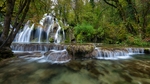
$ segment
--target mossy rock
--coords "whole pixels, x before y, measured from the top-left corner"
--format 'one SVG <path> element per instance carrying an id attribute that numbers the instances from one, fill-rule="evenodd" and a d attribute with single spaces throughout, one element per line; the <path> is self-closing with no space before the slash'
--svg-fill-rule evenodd
<path id="1" fill-rule="evenodd" d="M 84 57 L 89 54 L 90 54 L 94 51 L 95 47 L 93 44 L 70 44 L 72 45 L 68 45 L 67 48 L 66 48 L 69 54 L 70 55 L 74 57 L 72 58 L 80 58 Z"/>
<path id="2" fill-rule="evenodd" d="M 52 44 L 54 42 L 54 38 L 49 38 L 49 40 Z"/>

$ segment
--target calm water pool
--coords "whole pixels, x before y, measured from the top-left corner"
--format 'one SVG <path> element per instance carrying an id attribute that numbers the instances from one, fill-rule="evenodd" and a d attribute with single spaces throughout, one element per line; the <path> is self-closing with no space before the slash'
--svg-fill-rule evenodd
<path id="1" fill-rule="evenodd" d="M 150 84 L 150 55 L 141 54 L 139 55 L 135 55 L 128 59 L 120 60 L 99 60 L 95 59 L 77 60 L 71 61 L 67 63 L 61 64 L 53 64 L 46 62 L 40 62 L 38 61 L 42 59 L 31 60 L 22 58 L 15 58 L 12 60 L 7 61 L 0 66 L 0 84 Z"/>

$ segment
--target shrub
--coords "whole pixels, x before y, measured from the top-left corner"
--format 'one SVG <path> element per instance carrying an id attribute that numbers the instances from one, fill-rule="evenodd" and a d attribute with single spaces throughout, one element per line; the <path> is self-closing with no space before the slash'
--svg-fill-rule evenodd
<path id="1" fill-rule="evenodd" d="M 75 28 L 74 26 L 75 31 L 74 32 L 76 36 L 77 42 L 83 42 L 81 41 L 85 42 L 90 41 L 92 37 L 92 35 L 93 35 L 95 31 L 93 27 L 94 26 L 90 26 L 92 25 L 85 23 L 81 23 L 83 24 L 78 24 Z"/>

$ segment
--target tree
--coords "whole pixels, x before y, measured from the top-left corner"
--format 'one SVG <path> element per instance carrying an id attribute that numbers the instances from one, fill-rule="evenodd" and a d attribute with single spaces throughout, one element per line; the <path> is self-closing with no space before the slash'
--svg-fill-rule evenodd
<path id="1" fill-rule="evenodd" d="M 139 22 L 139 17 L 138 19 L 137 14 L 138 16 L 136 8 L 134 7 L 133 2 L 132 0 L 104 0 L 105 3 L 117 9 L 120 16 L 120 17 L 124 23 L 126 27 L 126 29 L 127 29 L 129 33 L 136 35 L 137 33 L 131 22 L 132 21 L 138 24 Z M 127 8 L 127 12 L 126 10 Z"/>
<path id="2" fill-rule="evenodd" d="M 29 9 L 30 4 L 31 0 L 5 0 L 6 2 L 6 11 L 4 19 L 4 23 L 3 30 L 2 34 L 0 38 L 0 51 L 1 53 L 4 52 L 10 52 L 10 53 L 12 52 L 10 48 L 10 46 L 16 35 L 23 24 L 25 18 Z M 18 7 L 17 11 L 14 11 L 16 6 L 18 6 Z M 10 57 L 7 55 L 4 57 L 2 58 L 5 58 Z M 11 29 L 10 24 L 12 24 L 12 28 Z M 1 56 L 3 55 L 0 55 L 0 57 Z"/>

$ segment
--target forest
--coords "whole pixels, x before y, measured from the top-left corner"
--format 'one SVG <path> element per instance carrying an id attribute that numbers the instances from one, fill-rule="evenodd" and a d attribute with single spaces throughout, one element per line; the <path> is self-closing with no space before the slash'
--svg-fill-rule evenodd
<path id="1" fill-rule="evenodd" d="M 150 0 L 0 0 L 0 84 L 150 84 Z"/>
<path id="2" fill-rule="evenodd" d="M 135 45 L 142 46 L 147 46 L 149 45 L 150 37 L 150 1 L 148 0 L 53 0 L 55 1 L 47 0 L 30 0 L 29 5 L 28 11 L 24 18 L 24 22 L 23 20 L 21 24 L 23 25 L 29 20 L 32 22 L 37 23 L 37 25 L 43 14 L 47 13 L 51 13 L 57 18 L 60 23 L 61 27 L 65 30 L 66 34 L 66 38 L 65 43 L 69 43 L 75 40 L 78 43 L 90 43 L 88 42 L 96 43 L 117 44 Z M 15 24 L 20 22 L 23 15 L 23 10 L 22 12 L 18 13 L 20 5 L 28 2 L 25 0 L 24 2 L 20 0 L 15 0 L 14 5 L 14 10 L 13 8 L 10 24 L 14 25 Z M 6 2 L 9 1 L 14 1 L 12 0 L 1 0 L 0 3 L 0 20 L 1 24 L 3 22 L 7 12 L 7 6 Z M 3 32 L 3 28 L 2 25 L 0 31 Z M 18 20 L 16 22 L 16 16 Z M 23 27 L 19 26 L 19 28 Z M 24 4 L 27 5 L 29 4 Z M 13 38 L 15 37 L 10 37 Z"/>

